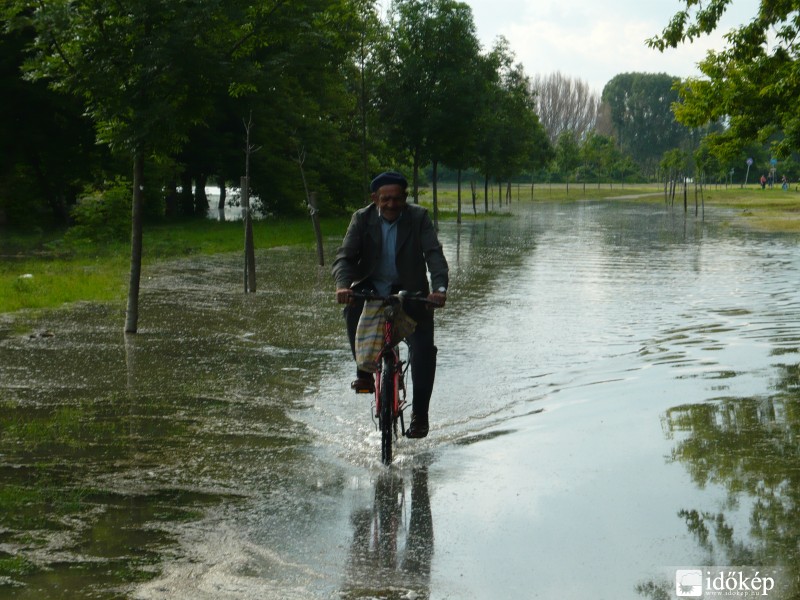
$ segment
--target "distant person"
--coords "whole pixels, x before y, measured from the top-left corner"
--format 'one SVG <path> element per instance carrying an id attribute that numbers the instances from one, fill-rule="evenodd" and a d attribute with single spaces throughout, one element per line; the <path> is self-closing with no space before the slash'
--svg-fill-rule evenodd
<path id="1" fill-rule="evenodd" d="M 788 191 L 788 181 L 785 175 L 783 175 L 782 178 L 782 188 L 784 191 Z"/>
<path id="2" fill-rule="evenodd" d="M 760 181 L 761 189 L 764 190 L 766 186 L 767 180 L 765 176 L 765 175 L 762 174 Z"/>

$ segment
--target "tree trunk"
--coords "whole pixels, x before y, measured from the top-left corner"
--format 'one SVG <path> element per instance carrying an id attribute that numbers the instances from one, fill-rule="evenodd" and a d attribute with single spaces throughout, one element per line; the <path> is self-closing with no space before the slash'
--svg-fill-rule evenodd
<path id="1" fill-rule="evenodd" d="M 418 204 L 419 174 L 419 149 L 415 147 L 413 154 L 413 193 L 412 197 L 415 204 Z"/>
<path id="2" fill-rule="evenodd" d="M 179 204 L 181 214 L 188 216 L 193 214 L 194 206 L 194 201 L 192 191 L 192 176 L 187 172 L 181 173 L 181 190 Z"/>
<path id="3" fill-rule="evenodd" d="M 688 185 L 686 176 L 684 174 L 683 179 L 683 192 L 684 212 L 687 213 L 688 211 Z"/>
<path id="4" fill-rule="evenodd" d="M 125 333 L 136 333 L 138 329 L 138 311 L 142 256 L 143 204 L 143 196 L 142 192 L 144 168 L 144 153 L 140 150 L 134 155 L 133 178 L 131 248 L 130 276 L 125 329 Z"/>
<path id="5" fill-rule="evenodd" d="M 219 185 L 220 192 L 219 196 L 218 209 L 219 210 L 224 212 L 227 193 L 226 185 L 224 180 L 220 180 Z"/>
<path id="6" fill-rule="evenodd" d="M 361 129 L 360 133 L 363 187 L 364 197 L 364 203 L 368 205 L 370 197 L 370 181 L 368 163 L 367 140 L 367 107 L 366 109 L 367 98 L 365 74 L 366 55 L 365 42 L 365 36 L 361 35 L 360 52 L 360 111 Z"/>
<path id="7" fill-rule="evenodd" d="M 485 214 L 489 213 L 488 195 L 489 193 L 489 177 L 486 173 L 484 180 L 484 198 L 485 210 Z"/>
<path id="8" fill-rule="evenodd" d="M 245 259 L 244 280 L 244 293 L 256 293 L 256 273 L 255 262 L 254 243 L 251 212 L 249 202 L 249 178 L 246 176 L 241 178 L 241 194 L 243 209 L 245 233 L 245 244 L 244 255 Z"/>
<path id="9" fill-rule="evenodd" d="M 461 225 L 462 219 L 462 201 L 461 192 L 462 174 L 462 170 L 459 168 L 457 172 L 457 223 Z"/>
<path id="10" fill-rule="evenodd" d="M 432 164 L 433 169 L 432 176 L 433 180 L 432 185 L 433 217 L 433 221 L 434 229 L 438 231 L 438 190 L 437 186 L 438 172 L 438 159 L 433 159 Z"/>
<path id="11" fill-rule="evenodd" d="M 173 218 L 178 215 L 178 195 L 176 187 L 176 180 L 173 174 L 167 186 L 165 201 L 165 212 L 167 217 Z"/>
<path id="12" fill-rule="evenodd" d="M 198 174 L 198 175 L 195 181 L 194 207 L 194 215 L 204 217 L 207 215 L 209 207 L 208 200 L 205 190 L 206 184 L 208 177 L 204 174 Z"/>
<path id="13" fill-rule="evenodd" d="M 312 192 L 308 194 L 308 206 L 310 213 L 315 236 L 318 261 L 318 266 L 324 266 L 324 256 L 323 239 L 321 229 L 319 213 L 316 196 L 316 192 Z"/>

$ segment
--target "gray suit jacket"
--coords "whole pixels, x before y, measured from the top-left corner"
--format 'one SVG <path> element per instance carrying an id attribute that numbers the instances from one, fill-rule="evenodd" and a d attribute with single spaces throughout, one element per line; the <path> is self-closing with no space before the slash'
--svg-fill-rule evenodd
<path id="1" fill-rule="evenodd" d="M 420 292 L 426 295 L 430 292 L 427 273 L 430 272 L 432 286 L 434 290 L 448 285 L 448 266 L 440 243 L 426 209 L 414 204 L 407 204 L 398 220 L 396 262 L 401 288 L 410 292 Z M 331 267 L 337 288 L 346 288 L 369 279 L 376 268 L 381 254 L 382 236 L 379 213 L 374 203 L 354 213 L 341 246 Z"/>

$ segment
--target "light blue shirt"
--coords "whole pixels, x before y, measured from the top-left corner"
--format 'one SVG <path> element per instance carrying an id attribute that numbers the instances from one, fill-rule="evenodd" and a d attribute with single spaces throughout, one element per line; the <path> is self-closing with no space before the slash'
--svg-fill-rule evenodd
<path id="1" fill-rule="evenodd" d="M 394 284 L 398 282 L 399 276 L 396 265 L 397 224 L 400 218 L 390 223 L 381 217 L 382 241 L 382 248 L 380 260 L 377 268 L 370 278 L 375 287 L 376 291 L 379 295 L 385 296 L 391 293 L 391 289 Z"/>

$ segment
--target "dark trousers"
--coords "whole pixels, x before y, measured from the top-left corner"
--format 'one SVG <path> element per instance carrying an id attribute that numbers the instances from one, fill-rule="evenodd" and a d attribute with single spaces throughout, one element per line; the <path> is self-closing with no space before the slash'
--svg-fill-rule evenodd
<path id="1" fill-rule="evenodd" d="M 413 385 L 413 412 L 419 416 L 427 416 L 435 377 L 437 348 L 434 344 L 434 328 L 433 313 L 422 305 L 407 308 L 408 315 L 418 322 L 415 330 L 407 339 L 410 350 L 410 363 Z M 358 300 L 355 304 L 346 306 L 344 312 L 349 342 L 355 360 L 355 338 L 358 321 L 364 304 L 364 300 Z M 357 377 L 364 378 L 370 378 L 373 374 L 357 370 Z"/>

